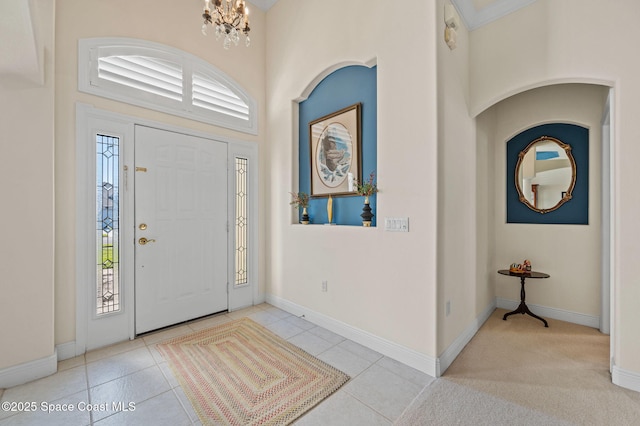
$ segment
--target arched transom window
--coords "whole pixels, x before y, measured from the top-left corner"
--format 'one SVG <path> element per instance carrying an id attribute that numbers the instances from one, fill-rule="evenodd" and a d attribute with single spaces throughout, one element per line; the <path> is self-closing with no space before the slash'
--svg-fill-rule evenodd
<path id="1" fill-rule="evenodd" d="M 203 122 L 257 135 L 257 103 L 231 78 L 204 60 L 183 51 L 163 45 L 142 40 L 119 38 L 94 38 L 79 40 L 79 90 L 88 93 Z"/>

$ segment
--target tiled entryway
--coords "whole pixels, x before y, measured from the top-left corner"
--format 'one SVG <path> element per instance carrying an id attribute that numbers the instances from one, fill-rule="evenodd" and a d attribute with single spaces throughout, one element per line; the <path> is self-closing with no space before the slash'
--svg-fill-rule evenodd
<path id="1" fill-rule="evenodd" d="M 155 347 L 158 342 L 245 316 L 251 318 L 292 343 L 348 374 L 352 379 L 335 393 L 298 420 L 295 425 L 350 425 L 391 425 L 424 387 L 434 379 L 427 375 L 300 318 L 267 304 L 262 305 L 181 325 L 126 342 L 87 353 L 82 356 L 60 362 L 56 374 L 36 381 L 5 390 L 1 397 L 2 402 L 36 403 L 35 411 L 17 413 L 0 409 L 0 425 L 62 425 L 66 426 L 149 425 L 185 426 L 201 424 L 184 393 L 173 376 L 170 369 Z M 62 411 L 66 407 L 73 407 L 73 411 Z M 49 407 L 53 410 L 49 413 L 42 409 Z M 130 404 L 134 410 L 124 411 Z"/>

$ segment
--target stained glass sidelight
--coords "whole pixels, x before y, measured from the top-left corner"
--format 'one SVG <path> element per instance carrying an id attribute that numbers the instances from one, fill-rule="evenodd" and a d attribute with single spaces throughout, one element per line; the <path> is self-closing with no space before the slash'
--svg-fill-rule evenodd
<path id="1" fill-rule="evenodd" d="M 119 268 L 119 138 L 97 134 L 96 139 L 96 244 L 96 280 L 97 286 L 96 297 L 96 313 L 100 315 L 119 311 L 121 299 Z"/>
<path id="2" fill-rule="evenodd" d="M 247 246 L 248 242 L 247 227 L 247 218 L 248 210 L 247 203 L 248 199 L 247 188 L 247 183 L 248 159 L 235 157 L 235 182 L 236 186 L 235 203 L 235 285 L 242 285 L 248 283 L 247 271 L 248 259 Z"/>

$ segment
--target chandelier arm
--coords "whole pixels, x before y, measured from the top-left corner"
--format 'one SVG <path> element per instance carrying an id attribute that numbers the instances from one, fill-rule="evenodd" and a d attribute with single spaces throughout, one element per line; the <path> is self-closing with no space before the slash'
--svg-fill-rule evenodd
<path id="1" fill-rule="evenodd" d="M 208 24 L 212 24 L 212 18 L 210 12 L 207 10 L 206 9 L 202 15 L 202 19 L 203 17 L 204 21 L 210 23 Z"/>

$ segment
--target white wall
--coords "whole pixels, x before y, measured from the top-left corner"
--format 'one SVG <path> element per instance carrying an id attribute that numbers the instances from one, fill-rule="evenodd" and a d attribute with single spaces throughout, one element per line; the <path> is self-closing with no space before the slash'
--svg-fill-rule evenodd
<path id="1" fill-rule="evenodd" d="M 487 237 L 478 233 L 487 229 L 477 225 L 477 218 L 486 204 L 485 195 L 486 183 L 480 184 L 478 176 L 484 169 L 477 157 L 484 158 L 487 151 L 480 149 L 476 140 L 476 124 L 468 110 L 469 84 L 469 34 L 458 17 L 457 48 L 451 51 L 444 41 L 444 24 L 443 13 L 445 0 L 439 0 L 436 7 L 438 28 L 436 44 L 438 55 L 438 304 L 438 356 L 442 354 L 494 301 L 494 294 L 490 279 L 486 279 L 482 262 L 486 251 L 477 249 Z"/>
<path id="2" fill-rule="evenodd" d="M 216 41 L 215 36 L 203 36 L 201 32 L 203 3 L 197 1 L 179 2 L 168 0 L 139 1 L 119 0 L 59 0 L 57 5 L 56 38 L 56 166 L 56 282 L 55 327 L 56 344 L 71 342 L 76 340 L 75 323 L 76 302 L 75 259 L 76 220 L 75 215 L 76 162 L 75 153 L 76 124 L 75 120 L 76 102 L 82 102 L 107 110 L 234 139 L 262 143 L 265 132 L 264 85 L 265 41 L 264 28 L 265 14 L 256 7 L 251 8 L 252 47 L 246 48 L 243 43 L 224 51 L 221 41 Z M 248 135 L 194 121 L 160 113 L 82 93 L 77 92 L 77 48 L 79 39 L 90 37 L 130 37 L 161 43 L 193 54 L 209 62 L 230 76 L 255 98 L 259 107 L 259 127 L 257 136 Z M 264 255 L 260 261 L 260 270 L 264 271 Z M 259 228 L 264 230 L 264 221 Z M 261 169 L 265 161 L 261 158 Z M 265 282 L 262 276 L 258 281 Z"/>
<path id="3" fill-rule="evenodd" d="M 436 357 L 436 257 L 437 151 L 435 21 L 433 3 L 416 0 L 409 0 L 397 8 L 389 8 L 387 3 L 358 0 L 343 1 L 337 0 L 281 0 L 267 13 L 267 98 L 269 154 L 269 168 L 265 173 L 270 195 L 267 208 L 268 222 L 268 291 L 270 295 L 425 355 Z M 297 121 L 295 100 L 302 95 L 309 84 L 325 71 L 345 62 L 366 63 L 372 60 L 377 61 L 378 95 L 378 156 L 377 175 L 380 192 L 377 197 L 377 217 L 380 225 L 385 217 L 409 216 L 410 233 L 385 232 L 381 226 L 375 228 L 311 225 L 293 225 L 289 191 L 297 190 Z M 384 28 L 402 28 L 400 37 Z M 321 292 L 322 280 L 328 280 L 328 292 Z"/>
<path id="4" fill-rule="evenodd" d="M 0 316 L 2 349 L 0 353 L 0 372 L 7 367 L 51 357 L 54 352 L 53 308 L 54 232 L 53 162 L 54 148 L 53 132 L 54 128 L 54 86 L 53 77 L 54 19 L 54 2 L 48 1 L 34 2 L 34 24 L 37 28 L 38 39 L 45 51 L 44 73 L 45 77 L 44 85 L 38 85 L 27 78 L 0 76 L 0 127 L 2 134 L 0 145 L 0 179 L 3 183 L 0 217 L 2 241 L 0 248 Z"/>
<path id="5" fill-rule="evenodd" d="M 612 142 L 614 150 L 613 178 L 614 182 L 614 234 L 616 238 L 613 248 L 616 254 L 613 270 L 616 311 L 614 321 L 616 335 L 613 341 L 614 351 L 614 364 L 626 371 L 640 373 L 640 341 L 637 337 L 637 330 L 640 325 L 640 312 L 637 308 L 640 292 L 634 267 L 640 254 L 640 227 L 637 220 L 637 213 L 640 209 L 640 197 L 634 197 L 637 166 L 637 159 L 640 155 L 640 128 L 637 124 L 637 117 L 640 113 L 640 78 L 640 60 L 635 52 L 640 33 L 636 18 L 640 13 L 640 4 L 633 0 L 619 0 L 615 2 L 586 2 L 579 0 L 540 0 L 498 21 L 474 31 L 471 35 L 471 97 L 470 110 L 476 114 L 498 101 L 525 89 L 553 83 L 572 82 L 601 83 L 614 87 L 615 93 Z"/>
<path id="6" fill-rule="evenodd" d="M 498 173 L 495 163 L 495 152 L 497 148 L 495 141 L 495 131 L 496 113 L 494 108 L 490 108 L 476 117 L 476 158 L 477 162 L 476 187 L 477 192 L 476 201 L 477 208 L 476 225 L 477 242 L 476 247 L 477 258 L 476 273 L 476 283 L 477 299 L 476 311 L 480 312 L 487 307 L 488 300 L 495 301 L 496 255 L 496 223 L 495 218 L 499 209 L 496 202 L 497 192 L 495 188 L 496 174 Z"/>

